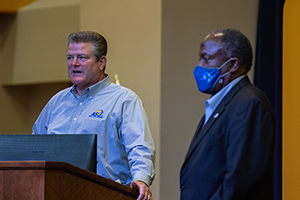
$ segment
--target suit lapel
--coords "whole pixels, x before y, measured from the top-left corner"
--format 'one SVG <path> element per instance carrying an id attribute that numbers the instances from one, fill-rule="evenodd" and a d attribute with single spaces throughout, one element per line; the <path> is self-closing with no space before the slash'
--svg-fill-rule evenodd
<path id="1" fill-rule="evenodd" d="M 191 153 L 197 143 L 199 137 L 201 137 L 200 134 L 201 134 L 201 130 L 202 130 L 205 119 L 205 116 L 203 116 L 199 123 L 193 138 L 190 145 L 189 149 L 187 153 L 186 158 L 187 160 L 187 158 Z"/>
<path id="2" fill-rule="evenodd" d="M 226 105 L 231 101 L 233 97 L 240 89 L 246 85 L 247 85 L 251 84 L 247 76 L 246 76 L 233 87 L 224 98 L 217 107 L 207 122 L 202 128 L 202 126 L 204 122 L 204 118 L 203 116 L 198 126 L 186 156 L 185 161 L 182 167 L 183 168 L 190 157 L 193 153 L 196 148 L 200 143 L 203 138 L 222 113 L 226 109 Z"/>
<path id="3" fill-rule="evenodd" d="M 204 116 L 201 120 L 199 124 L 196 132 L 193 138 L 190 146 L 186 156 L 185 161 L 187 161 L 194 151 L 203 138 L 207 133 L 211 127 L 217 119 L 220 114 L 222 113 L 225 108 L 224 105 L 222 107 L 218 106 L 218 108 L 214 111 L 212 115 L 204 126 L 203 127 L 204 120 Z"/>

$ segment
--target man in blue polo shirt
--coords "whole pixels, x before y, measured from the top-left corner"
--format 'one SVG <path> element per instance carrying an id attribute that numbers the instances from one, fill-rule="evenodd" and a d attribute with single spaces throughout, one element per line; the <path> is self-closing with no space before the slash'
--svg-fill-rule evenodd
<path id="1" fill-rule="evenodd" d="M 59 92 L 51 98 L 40 114 L 33 127 L 33 134 L 97 134 L 97 174 L 121 183 L 138 189 L 140 194 L 138 200 L 145 199 L 149 200 L 152 199 L 152 194 L 149 188 L 154 178 L 154 166 L 155 152 L 153 139 L 149 127 L 148 120 L 141 99 L 132 91 L 122 86 L 111 83 L 109 76 L 105 72 L 106 63 L 107 43 L 104 37 L 97 33 L 89 32 L 77 32 L 70 35 L 68 39 L 67 57 L 68 73 L 73 86 Z"/>

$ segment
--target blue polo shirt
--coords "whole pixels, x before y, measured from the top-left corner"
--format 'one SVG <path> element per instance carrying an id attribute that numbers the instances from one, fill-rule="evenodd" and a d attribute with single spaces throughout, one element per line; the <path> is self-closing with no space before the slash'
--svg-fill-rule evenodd
<path id="1" fill-rule="evenodd" d="M 154 142 L 149 128 L 148 121 L 141 99 L 132 91 L 122 86 L 111 83 L 108 75 L 107 77 L 98 83 L 84 90 L 81 96 L 76 95 L 76 85 L 59 92 L 51 98 L 40 114 L 33 127 L 33 134 L 97 134 L 97 174 L 121 183 L 128 186 L 132 180 L 139 180 L 144 182 L 149 186 L 154 178 L 154 163 L 155 155 Z"/>

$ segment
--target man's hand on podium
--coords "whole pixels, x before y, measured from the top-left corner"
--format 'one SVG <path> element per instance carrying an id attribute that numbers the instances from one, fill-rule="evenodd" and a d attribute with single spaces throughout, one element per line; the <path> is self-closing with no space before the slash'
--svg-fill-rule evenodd
<path id="1" fill-rule="evenodd" d="M 138 200 L 152 200 L 152 193 L 149 188 L 144 182 L 140 181 L 132 181 L 130 185 L 131 185 L 131 187 L 136 189 L 139 190 L 139 195 L 137 199 Z"/>

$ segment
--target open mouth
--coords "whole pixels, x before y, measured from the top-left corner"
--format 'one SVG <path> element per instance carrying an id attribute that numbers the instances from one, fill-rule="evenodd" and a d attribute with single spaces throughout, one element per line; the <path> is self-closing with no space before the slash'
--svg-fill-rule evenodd
<path id="1" fill-rule="evenodd" d="M 81 72 L 82 71 L 77 71 L 73 70 L 72 73 L 75 74 L 80 74 Z"/>

